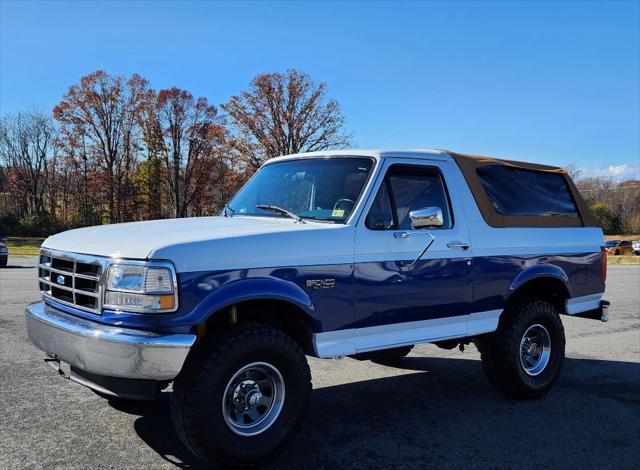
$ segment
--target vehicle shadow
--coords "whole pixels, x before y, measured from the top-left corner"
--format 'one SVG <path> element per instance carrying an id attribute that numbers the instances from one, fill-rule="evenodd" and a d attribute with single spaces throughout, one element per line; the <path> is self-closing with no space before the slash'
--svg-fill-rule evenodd
<path id="1" fill-rule="evenodd" d="M 170 408 L 171 392 L 166 391 L 161 393 L 155 402 L 145 402 L 109 400 L 109 405 L 118 410 L 127 413 L 141 416 L 134 423 L 135 431 L 145 442 L 151 448 L 166 461 L 180 468 L 197 469 L 209 468 L 191 454 L 180 440 L 173 427 L 170 414 Z"/>
<path id="2" fill-rule="evenodd" d="M 568 358 L 556 387 L 543 399 L 527 401 L 509 399 L 495 391 L 484 378 L 479 361 L 475 360 L 409 356 L 397 365 L 404 373 L 395 376 L 320 388 L 313 391 L 306 424 L 292 446 L 271 464 L 269 468 L 350 468 L 501 467 L 583 467 L 634 468 L 640 457 L 640 363 Z M 169 462 L 181 468 L 206 468 L 183 446 L 172 427 L 169 409 L 170 393 L 164 392 L 158 402 L 149 404 L 131 403 L 111 403 L 121 411 L 141 415 L 135 422 L 135 431 L 151 448 Z"/>

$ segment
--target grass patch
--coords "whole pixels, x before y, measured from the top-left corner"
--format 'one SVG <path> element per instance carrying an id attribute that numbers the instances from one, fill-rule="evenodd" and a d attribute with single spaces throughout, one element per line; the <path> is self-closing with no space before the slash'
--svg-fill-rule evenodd
<path id="1" fill-rule="evenodd" d="M 35 238 L 9 237 L 6 242 L 4 242 L 8 249 L 9 258 L 13 257 L 18 258 L 30 257 L 39 255 L 40 247 L 45 238 Z"/>
<path id="2" fill-rule="evenodd" d="M 608 255 L 607 260 L 608 264 L 623 264 L 627 265 L 636 264 L 640 264 L 640 256 L 636 255 Z"/>

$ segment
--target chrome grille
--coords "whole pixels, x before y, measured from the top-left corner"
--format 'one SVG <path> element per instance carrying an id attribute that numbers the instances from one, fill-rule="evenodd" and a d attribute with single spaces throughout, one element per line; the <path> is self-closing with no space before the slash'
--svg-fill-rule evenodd
<path id="1" fill-rule="evenodd" d="M 72 253 L 47 250 L 41 250 L 39 262 L 39 283 L 41 294 L 44 300 L 49 299 L 80 310 L 100 315 L 102 304 L 102 288 L 101 279 L 106 263 L 106 259 Z"/>

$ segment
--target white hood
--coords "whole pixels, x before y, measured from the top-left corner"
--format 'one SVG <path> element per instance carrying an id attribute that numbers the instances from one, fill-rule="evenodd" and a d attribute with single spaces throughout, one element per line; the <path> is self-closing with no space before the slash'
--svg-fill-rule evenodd
<path id="1" fill-rule="evenodd" d="M 290 262 L 300 262 L 300 257 L 312 260 L 316 257 L 313 248 L 320 240 L 327 241 L 325 234 L 346 235 L 350 231 L 347 225 L 312 223 L 299 224 L 290 219 L 266 217 L 236 217 L 231 218 L 223 217 L 207 217 L 159 220 L 97 226 L 66 231 L 46 239 L 41 247 L 62 251 L 117 258 L 144 259 L 170 259 L 179 271 L 206 270 L 213 265 L 217 268 L 244 268 L 260 266 L 281 266 Z M 342 248 L 321 252 L 323 256 L 352 255 L 352 244 L 332 244 Z"/>

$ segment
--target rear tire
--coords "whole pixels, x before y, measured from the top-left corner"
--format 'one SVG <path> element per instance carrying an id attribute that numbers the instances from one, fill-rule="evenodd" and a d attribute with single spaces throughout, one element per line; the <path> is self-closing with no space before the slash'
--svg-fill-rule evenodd
<path id="1" fill-rule="evenodd" d="M 189 357 L 183 370 L 174 382 L 171 409 L 174 426 L 181 440 L 196 456 L 208 462 L 223 465 L 255 465 L 270 459 L 290 443 L 300 429 L 307 409 L 311 390 L 310 371 L 304 354 L 297 343 L 278 329 L 268 326 L 249 324 L 232 329 L 200 345 Z"/>
<path id="2" fill-rule="evenodd" d="M 565 339 L 563 326 L 555 307 L 547 301 L 532 299 L 527 299 L 520 302 L 505 313 L 498 330 L 494 333 L 480 337 L 475 340 L 482 357 L 483 368 L 491 384 L 506 395 L 516 398 L 537 398 L 543 396 L 552 388 L 560 373 L 565 355 Z"/>

